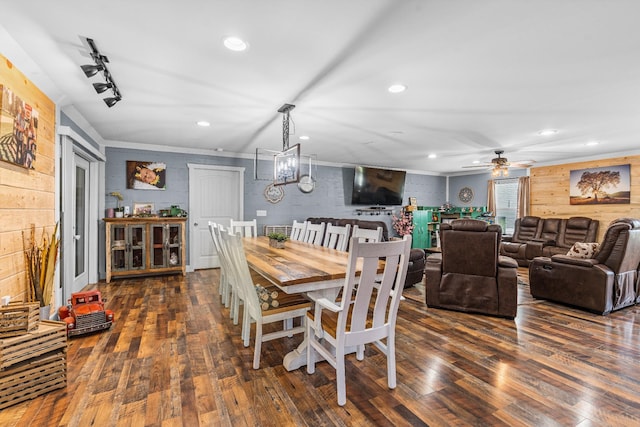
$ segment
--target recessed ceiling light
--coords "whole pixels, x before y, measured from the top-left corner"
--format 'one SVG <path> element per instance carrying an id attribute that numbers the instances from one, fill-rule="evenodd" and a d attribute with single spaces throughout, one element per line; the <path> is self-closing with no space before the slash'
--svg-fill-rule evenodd
<path id="1" fill-rule="evenodd" d="M 230 50 L 238 52 L 245 51 L 248 47 L 248 43 L 238 37 L 232 36 L 224 38 L 223 43 L 226 48 Z"/>
<path id="2" fill-rule="evenodd" d="M 209 127 L 210 125 L 211 124 L 207 121 L 198 121 L 197 124 L 198 126 L 205 127 Z"/>
<path id="3" fill-rule="evenodd" d="M 432 153 L 428 155 L 428 158 L 430 159 L 434 159 L 438 156 L 436 154 Z"/>
<path id="4" fill-rule="evenodd" d="M 591 141 L 584 144 L 587 146 L 594 146 L 599 144 L 599 142 L 597 141 Z"/>
<path id="5" fill-rule="evenodd" d="M 538 135 L 543 136 L 549 136 L 554 135 L 558 133 L 558 130 L 552 129 L 546 129 L 538 132 Z"/>
<path id="6" fill-rule="evenodd" d="M 407 86 L 402 84 L 392 84 L 388 89 L 389 92 L 392 93 L 399 93 L 404 92 L 407 88 Z"/>
<path id="7" fill-rule="evenodd" d="M 479 160 L 476 160 L 472 161 L 472 164 L 478 164 L 481 162 Z"/>
<path id="8" fill-rule="evenodd" d="M 310 138 L 310 137 L 306 135 L 303 135 L 298 138 L 301 140 L 309 140 Z"/>

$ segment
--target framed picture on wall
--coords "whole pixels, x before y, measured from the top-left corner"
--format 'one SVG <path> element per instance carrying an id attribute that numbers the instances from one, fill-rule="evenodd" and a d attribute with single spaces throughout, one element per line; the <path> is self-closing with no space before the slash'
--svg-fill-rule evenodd
<path id="1" fill-rule="evenodd" d="M 29 169 L 35 169 L 38 131 L 38 112 L 31 104 L 17 96 L 5 85 L 0 83 L 0 139 L 4 148 L 0 150 L 0 160 L 7 162 Z"/>
<path id="2" fill-rule="evenodd" d="M 630 164 L 625 165 L 620 165 L 574 170 L 570 171 L 570 205 L 616 204 L 630 204 Z"/>
<path id="3" fill-rule="evenodd" d="M 160 162 L 138 161 L 126 161 L 126 175 L 127 189 L 166 190 L 166 164 Z"/>

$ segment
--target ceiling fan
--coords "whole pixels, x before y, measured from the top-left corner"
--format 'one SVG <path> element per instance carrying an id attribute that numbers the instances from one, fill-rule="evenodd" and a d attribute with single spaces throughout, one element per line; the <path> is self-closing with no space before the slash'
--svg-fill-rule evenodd
<path id="1" fill-rule="evenodd" d="M 511 162 L 506 158 L 501 156 L 505 150 L 494 150 L 497 157 L 493 158 L 490 162 L 483 163 L 479 163 L 474 165 L 468 166 L 463 166 L 463 168 L 486 168 L 492 170 L 492 174 L 495 176 L 508 176 L 508 168 L 512 167 L 521 168 L 525 168 L 531 166 L 535 161 L 531 160 L 517 161 Z"/>

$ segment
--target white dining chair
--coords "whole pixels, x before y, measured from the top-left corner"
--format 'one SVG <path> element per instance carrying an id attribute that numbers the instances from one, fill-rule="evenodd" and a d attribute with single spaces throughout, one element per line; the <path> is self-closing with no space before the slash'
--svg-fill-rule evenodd
<path id="1" fill-rule="evenodd" d="M 230 222 L 230 232 L 235 233 L 240 232 L 243 237 L 257 237 L 257 220 L 255 219 L 248 221 L 239 221 L 231 219 Z"/>
<path id="2" fill-rule="evenodd" d="M 348 247 L 349 240 L 351 228 L 351 224 L 347 224 L 344 226 L 335 226 L 329 223 L 327 224 L 325 233 L 323 241 L 323 246 L 328 248 L 335 249 L 342 251 L 347 251 Z"/>
<path id="3" fill-rule="evenodd" d="M 229 314 L 233 321 L 233 325 L 237 325 L 239 321 L 239 316 L 240 306 L 243 301 L 240 293 L 238 284 L 233 273 L 232 261 L 229 252 L 221 238 L 221 235 L 228 233 L 221 224 L 210 224 L 210 229 L 214 243 L 220 259 L 222 273 L 224 273 L 224 283 L 221 276 L 221 295 L 224 305 L 230 310 Z"/>
<path id="4" fill-rule="evenodd" d="M 322 245 L 322 241 L 324 236 L 325 228 L 325 223 L 323 222 L 319 224 L 314 224 L 308 222 L 303 241 L 308 243 L 312 243 L 316 245 Z"/>
<path id="5" fill-rule="evenodd" d="M 218 256 L 220 265 L 220 276 L 219 293 L 222 302 L 228 309 L 230 301 L 231 287 L 229 281 L 230 271 L 226 265 L 226 261 L 222 253 L 215 230 L 218 226 L 218 224 L 212 221 L 208 221 L 208 226 L 216 252 Z"/>
<path id="6" fill-rule="evenodd" d="M 249 346 L 251 322 L 255 322 L 256 326 L 253 363 L 253 369 L 259 369 L 262 343 L 268 341 L 305 332 L 305 315 L 312 305 L 302 294 L 286 294 L 260 276 L 256 273 L 252 274 L 246 259 L 240 234 L 223 233 L 221 237 L 231 255 L 234 274 L 241 291 L 244 303 L 242 337 L 244 346 Z M 263 334 L 263 324 L 283 321 L 283 329 Z M 295 319 L 300 319 L 299 325 L 287 329 L 284 325 L 293 325 Z M 271 299 L 270 303 L 265 304 L 264 295 Z M 275 294 L 276 302 L 272 301 Z"/>
<path id="7" fill-rule="evenodd" d="M 347 273 L 341 293 L 342 297 L 337 301 L 331 301 L 321 292 L 309 292 L 309 297 L 315 301 L 315 310 L 307 312 L 307 372 L 312 375 L 315 371 L 316 352 L 318 353 L 336 369 L 337 396 L 338 404 L 342 407 L 346 402 L 345 365 L 345 355 L 348 348 L 356 348 L 356 360 L 363 360 L 365 344 L 372 343 L 386 355 L 387 365 L 388 386 L 391 390 L 396 387 L 395 332 L 396 320 L 400 299 L 406 275 L 411 245 L 411 235 L 406 235 L 402 240 L 377 243 L 360 242 L 356 236 L 351 239 Z M 384 260 L 384 270 L 380 276 L 378 272 L 379 260 Z M 361 260 L 362 268 L 359 277 L 357 265 Z"/>
<path id="8" fill-rule="evenodd" d="M 358 237 L 360 242 L 382 242 L 383 238 L 383 231 L 382 227 L 378 227 L 375 229 L 371 229 L 361 228 L 357 225 L 354 225 L 352 235 L 352 237 Z"/>
<path id="9" fill-rule="evenodd" d="M 294 220 L 292 226 L 290 236 L 290 240 L 295 241 L 302 241 L 304 238 L 307 225 L 307 221 L 301 222 Z"/>

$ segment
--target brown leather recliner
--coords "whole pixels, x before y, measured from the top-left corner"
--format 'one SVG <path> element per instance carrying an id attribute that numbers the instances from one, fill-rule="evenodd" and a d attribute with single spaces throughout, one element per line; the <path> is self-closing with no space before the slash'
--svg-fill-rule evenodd
<path id="1" fill-rule="evenodd" d="M 428 307 L 434 307 L 514 318 L 517 311 L 517 262 L 511 258 L 499 255 L 502 233 L 500 225 L 490 225 L 483 221 L 471 219 L 459 219 L 447 224 L 441 224 L 440 231 L 442 253 L 429 255 L 426 264 L 426 302 Z"/>
<path id="2" fill-rule="evenodd" d="M 610 223 L 598 252 L 593 258 L 583 259 L 559 254 L 548 257 L 538 257 L 533 259 L 529 269 L 530 291 L 533 297 L 571 305 L 601 314 L 605 314 L 640 302 L 639 288 L 640 284 L 639 270 L 640 262 L 640 219 L 620 218 Z"/>
<path id="3" fill-rule="evenodd" d="M 500 250 L 500 255 L 511 257 L 521 266 L 528 266 L 528 262 L 526 254 L 526 244 L 540 235 L 543 220 L 539 217 L 535 216 L 524 216 L 526 217 L 516 219 L 514 225 L 514 232 L 511 238 L 502 242 Z"/>
<path id="4" fill-rule="evenodd" d="M 404 285 L 404 289 L 410 287 L 418 283 L 421 283 L 424 275 L 425 264 L 426 260 L 425 255 L 425 250 L 418 248 L 412 248 L 410 252 L 406 277 Z"/>

